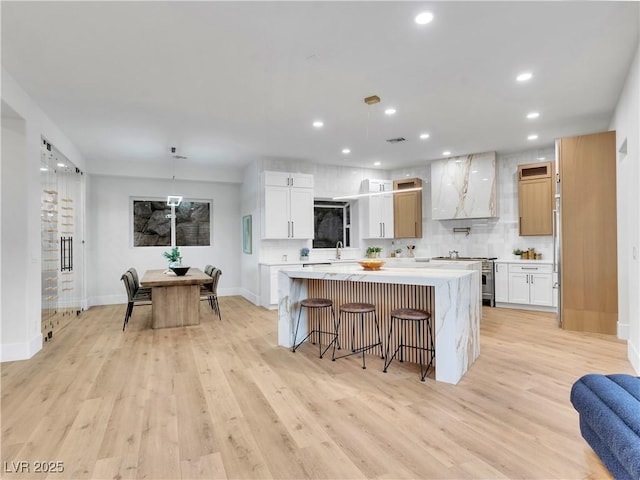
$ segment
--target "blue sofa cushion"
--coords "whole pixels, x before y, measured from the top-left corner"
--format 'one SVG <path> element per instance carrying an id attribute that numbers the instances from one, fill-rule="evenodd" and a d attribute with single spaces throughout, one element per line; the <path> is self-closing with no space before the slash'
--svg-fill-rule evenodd
<path id="1" fill-rule="evenodd" d="M 580 429 L 582 435 L 617 480 L 640 480 L 640 377 L 622 374 L 603 375 L 597 374 L 588 374 L 576 381 L 572 387 L 570 398 L 573 405 L 580 415 Z"/>

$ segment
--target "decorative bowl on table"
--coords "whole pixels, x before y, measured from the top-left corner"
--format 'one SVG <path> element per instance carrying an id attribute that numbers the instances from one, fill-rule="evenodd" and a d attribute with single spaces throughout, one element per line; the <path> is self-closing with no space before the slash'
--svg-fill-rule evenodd
<path id="1" fill-rule="evenodd" d="M 185 266 L 171 266 L 170 268 L 176 275 L 177 276 L 183 276 L 187 273 L 190 268 L 191 267 Z"/>
<path id="2" fill-rule="evenodd" d="M 385 260 L 375 259 L 368 259 L 360 261 L 359 260 L 359 264 L 364 268 L 362 269 L 372 271 L 376 270 L 380 270 L 383 265 L 385 264 Z"/>

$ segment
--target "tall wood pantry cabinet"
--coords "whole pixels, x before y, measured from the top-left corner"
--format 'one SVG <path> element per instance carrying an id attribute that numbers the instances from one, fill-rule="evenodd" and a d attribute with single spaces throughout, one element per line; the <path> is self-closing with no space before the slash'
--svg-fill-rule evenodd
<path id="1" fill-rule="evenodd" d="M 543 162 L 541 163 L 518 165 L 519 236 L 534 236 L 553 235 L 553 230 L 554 189 L 553 168 L 552 162 Z"/>
<path id="2" fill-rule="evenodd" d="M 393 202 L 394 208 L 394 238 L 422 238 L 422 180 L 419 178 L 408 178 L 400 180 L 394 180 L 393 184 L 394 194 Z M 406 192 L 401 190 L 407 190 Z"/>

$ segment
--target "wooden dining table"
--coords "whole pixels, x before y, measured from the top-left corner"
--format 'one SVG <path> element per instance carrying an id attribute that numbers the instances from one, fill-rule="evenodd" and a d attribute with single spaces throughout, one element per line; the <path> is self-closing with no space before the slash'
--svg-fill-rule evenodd
<path id="1" fill-rule="evenodd" d="M 184 276 L 178 276 L 170 270 L 159 269 L 147 270 L 139 282 L 142 287 L 152 287 L 152 328 L 176 327 L 200 324 L 200 288 L 202 284 L 212 283 L 212 278 L 197 268 L 190 268 Z"/>

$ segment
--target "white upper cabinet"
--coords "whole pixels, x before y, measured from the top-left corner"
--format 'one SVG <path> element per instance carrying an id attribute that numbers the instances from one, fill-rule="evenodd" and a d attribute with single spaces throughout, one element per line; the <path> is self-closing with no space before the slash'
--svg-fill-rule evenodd
<path id="1" fill-rule="evenodd" d="M 295 173 L 263 171 L 264 202 L 263 206 L 262 239 L 312 239 L 314 235 L 314 215 L 313 208 L 314 196 L 312 175 Z"/>
<path id="2" fill-rule="evenodd" d="M 431 165 L 431 184 L 432 216 L 434 220 L 484 218 L 497 217 L 496 188 L 496 152 L 487 152 L 433 161 Z"/>
<path id="3" fill-rule="evenodd" d="M 394 238 L 394 221 L 393 198 L 393 180 L 380 180 L 368 179 L 363 181 L 362 190 L 366 193 L 372 193 L 373 195 L 362 198 L 364 225 L 364 233 L 363 238 Z"/>

